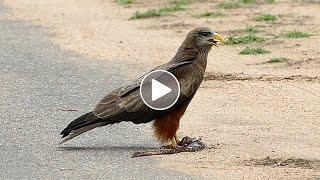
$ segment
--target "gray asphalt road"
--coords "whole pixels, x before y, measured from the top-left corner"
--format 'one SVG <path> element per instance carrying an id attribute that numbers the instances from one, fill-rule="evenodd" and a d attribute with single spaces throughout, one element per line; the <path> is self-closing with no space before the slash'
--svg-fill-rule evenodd
<path id="1" fill-rule="evenodd" d="M 165 178 L 182 179 L 191 179 L 192 177 L 171 170 L 159 169 L 153 157 L 130 159 L 131 154 L 136 151 L 148 148 L 153 148 L 158 146 L 152 137 L 149 126 L 142 125 L 136 126 L 130 123 L 125 123 L 97 129 L 77 138 L 61 147 L 57 146 L 60 131 L 72 120 L 82 114 L 92 109 L 93 105 L 107 92 L 129 80 L 122 72 L 131 67 L 117 63 L 109 64 L 103 61 L 88 59 L 80 55 L 65 51 L 50 42 L 52 35 L 45 28 L 25 22 L 15 22 L 4 19 L 1 5 L 0 13 L 2 17 L 0 21 L 0 115 L 1 122 L 0 141 L 0 169 L 1 179 L 60 179 L 65 178 L 76 179 L 80 178 L 101 179 L 161 179 Z M 77 110 L 75 111 L 63 111 L 65 110 Z"/>

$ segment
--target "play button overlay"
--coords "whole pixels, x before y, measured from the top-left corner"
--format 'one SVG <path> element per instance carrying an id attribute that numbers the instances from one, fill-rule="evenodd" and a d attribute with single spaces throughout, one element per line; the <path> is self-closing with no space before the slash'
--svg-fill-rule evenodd
<path id="1" fill-rule="evenodd" d="M 167 86 L 166 86 L 158 81 L 154 79 L 153 78 L 151 82 L 152 90 L 152 101 L 154 101 L 158 99 L 171 92 L 173 90 Z"/>
<path id="2" fill-rule="evenodd" d="M 149 107 L 156 110 L 165 110 L 173 106 L 177 101 L 179 97 L 180 93 L 180 86 L 178 81 L 175 76 L 171 73 L 167 71 L 163 70 L 156 70 L 147 74 L 143 79 L 140 85 L 140 95 L 144 103 Z"/>

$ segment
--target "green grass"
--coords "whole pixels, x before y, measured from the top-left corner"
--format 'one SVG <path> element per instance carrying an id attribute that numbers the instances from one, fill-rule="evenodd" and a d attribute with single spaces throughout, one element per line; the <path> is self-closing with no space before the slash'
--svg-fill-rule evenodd
<path id="1" fill-rule="evenodd" d="M 261 14 L 254 19 L 257 21 L 276 21 L 277 20 L 277 16 L 270 14 Z"/>
<path id="2" fill-rule="evenodd" d="M 261 1 L 255 0 L 237 0 L 239 1 L 227 2 L 219 2 L 216 6 L 217 8 L 224 9 L 232 9 L 241 7 L 242 5 L 246 5 L 262 3 Z M 264 0 L 265 3 L 270 3 L 268 4 L 275 3 L 275 0 Z"/>
<path id="3" fill-rule="evenodd" d="M 270 53 L 270 51 L 263 48 L 252 48 L 246 47 L 245 49 L 240 52 L 240 54 L 244 55 L 248 55 L 252 54 L 254 55 L 261 54 L 265 54 Z"/>
<path id="4" fill-rule="evenodd" d="M 155 17 L 164 15 L 171 12 L 180 11 L 185 10 L 185 5 L 189 2 L 186 0 L 176 0 L 174 4 L 174 5 L 166 7 L 157 8 L 151 9 L 146 10 L 148 11 L 142 12 L 141 12 L 138 10 L 134 13 L 133 14 L 129 19 L 134 20 L 134 19 L 147 18 Z"/>
<path id="5" fill-rule="evenodd" d="M 134 13 L 133 14 L 130 18 L 131 19 L 149 18 L 153 17 L 160 16 L 163 14 L 161 13 L 159 8 L 155 8 L 157 9 L 148 9 L 147 11 L 143 12 L 141 12 L 138 10 Z"/>
<path id="6" fill-rule="evenodd" d="M 217 17 L 226 16 L 221 12 L 207 12 L 203 13 L 197 16 L 200 17 Z"/>
<path id="7" fill-rule="evenodd" d="M 240 3 L 247 4 L 255 4 L 258 2 L 255 0 L 240 0 Z"/>
<path id="8" fill-rule="evenodd" d="M 279 57 L 277 58 L 273 58 L 268 61 L 263 63 L 264 64 L 271 64 L 282 63 L 288 61 L 288 58 L 283 57 Z"/>
<path id="9" fill-rule="evenodd" d="M 117 3 L 122 4 L 130 4 L 134 2 L 134 0 L 115 0 Z"/>
<path id="10" fill-rule="evenodd" d="M 240 36 L 236 36 L 230 35 L 232 36 L 227 37 L 223 43 L 227 45 L 240 44 L 245 44 L 255 42 L 260 43 L 265 41 L 266 40 L 262 37 L 260 37 L 254 34 L 250 33 L 251 34 L 248 34 Z"/>
<path id="11" fill-rule="evenodd" d="M 275 3 L 275 0 L 265 0 L 263 1 L 259 0 L 261 1 L 257 0 L 239 0 L 240 3 L 245 4 L 257 4 L 266 3 L 270 4 Z"/>
<path id="12" fill-rule="evenodd" d="M 246 27 L 244 31 L 248 33 L 257 33 L 262 31 L 260 30 L 255 26 L 250 26 L 250 25 Z"/>
<path id="13" fill-rule="evenodd" d="M 307 38 L 313 35 L 311 35 L 311 34 L 297 30 L 292 30 L 294 31 L 291 31 L 285 34 L 285 37 L 288 38 Z"/>
<path id="14" fill-rule="evenodd" d="M 238 2 L 219 2 L 216 7 L 222 9 L 229 9 L 238 8 L 242 5 Z"/>
<path id="15" fill-rule="evenodd" d="M 174 1 L 175 5 L 187 5 L 189 1 L 190 0 L 176 0 Z"/>
<path id="16" fill-rule="evenodd" d="M 239 0 L 240 3 L 245 4 L 259 4 L 266 3 L 270 4 L 275 3 L 275 0 L 263 0 L 265 1 L 259 0 Z"/>
<path id="17" fill-rule="evenodd" d="M 265 2 L 271 4 L 277 2 L 274 0 L 265 0 Z"/>

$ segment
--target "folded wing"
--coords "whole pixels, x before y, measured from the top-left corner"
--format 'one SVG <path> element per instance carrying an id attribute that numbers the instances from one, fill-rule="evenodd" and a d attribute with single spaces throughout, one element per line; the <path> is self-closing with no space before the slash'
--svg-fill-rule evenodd
<path id="1" fill-rule="evenodd" d="M 106 121 L 114 121 L 114 123 L 125 121 L 130 121 L 134 123 L 147 123 L 151 121 L 161 114 L 167 111 L 156 111 L 152 109 L 145 105 L 140 96 L 139 90 L 141 82 L 143 78 L 147 73 L 139 78 L 131 84 L 124 86 L 113 91 L 104 97 L 95 107 L 93 112 L 95 116 L 102 119 L 106 119 Z M 191 61 L 185 61 L 179 63 L 171 64 L 167 64 L 157 67 L 151 71 L 158 69 L 165 70 L 172 72 L 178 69 L 183 69 L 187 66 L 193 66 Z M 182 94 L 178 101 L 184 101 L 188 98 Z"/>

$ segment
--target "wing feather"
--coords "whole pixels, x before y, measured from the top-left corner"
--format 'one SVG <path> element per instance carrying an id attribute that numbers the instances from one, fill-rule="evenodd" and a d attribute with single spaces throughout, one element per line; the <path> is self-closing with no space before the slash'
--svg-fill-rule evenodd
<path id="1" fill-rule="evenodd" d="M 131 121 L 135 123 L 137 122 L 142 123 L 151 121 L 153 117 L 152 113 L 155 114 L 156 112 L 145 105 L 140 96 L 139 90 L 141 82 L 143 78 L 147 73 L 142 76 L 130 84 L 114 90 L 103 98 L 95 107 L 93 111 L 94 115 L 99 118 L 108 120 L 121 121 L 117 117 L 121 118 L 125 118 L 123 113 L 127 113 L 129 117 L 127 119 L 123 119 L 123 121 Z M 183 62 L 172 64 L 167 64 L 157 67 L 151 71 L 158 69 L 165 70 L 172 72 L 181 67 L 192 64 L 194 61 L 183 61 Z M 142 122 L 141 118 L 145 118 L 146 120 Z"/>

